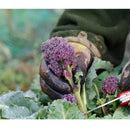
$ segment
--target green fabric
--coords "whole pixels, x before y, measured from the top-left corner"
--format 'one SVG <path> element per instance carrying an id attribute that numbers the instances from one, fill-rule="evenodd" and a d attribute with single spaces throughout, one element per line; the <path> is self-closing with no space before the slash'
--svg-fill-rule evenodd
<path id="1" fill-rule="evenodd" d="M 52 37 L 55 36 L 64 36 L 62 37 L 69 36 L 77 36 L 80 31 L 84 31 L 87 32 L 88 36 L 88 39 L 92 41 L 97 47 L 100 51 L 104 60 L 109 60 L 115 65 L 116 65 L 120 64 L 124 55 L 125 46 L 125 42 L 127 35 L 129 31 L 130 15 L 130 10 L 122 9 L 96 9 L 66 9 L 63 14 L 59 20 L 57 25 L 52 31 L 50 36 Z M 100 39 L 101 40 L 97 40 L 96 36 Z"/>

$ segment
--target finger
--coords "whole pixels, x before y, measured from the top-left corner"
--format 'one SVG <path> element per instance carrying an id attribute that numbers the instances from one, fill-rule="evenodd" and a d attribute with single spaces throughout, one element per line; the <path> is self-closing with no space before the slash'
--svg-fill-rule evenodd
<path id="1" fill-rule="evenodd" d="M 77 58 L 78 66 L 80 66 L 81 69 L 84 74 L 85 76 L 87 72 L 87 71 L 89 68 L 92 62 L 93 58 L 91 52 L 90 53 L 89 49 L 85 49 Z"/>
<path id="2" fill-rule="evenodd" d="M 81 84 L 84 83 L 86 75 L 87 75 L 87 72 L 92 62 L 93 58 L 90 51 L 88 50 L 90 49 L 85 49 L 85 50 L 81 52 L 81 53 L 77 58 L 78 67 L 76 71 L 82 70 L 81 71 L 83 72 L 83 76 L 81 80 Z"/>
<path id="3" fill-rule="evenodd" d="M 55 99 L 60 99 L 64 96 L 63 95 L 59 93 L 54 90 L 48 85 L 47 85 L 45 81 L 40 77 L 40 84 L 43 92 L 47 94 L 50 98 L 54 100 Z"/>
<path id="4" fill-rule="evenodd" d="M 72 91 L 72 90 L 68 83 L 65 82 L 60 79 L 55 75 L 54 74 L 54 73 L 50 71 L 48 67 L 44 58 L 41 59 L 40 70 L 40 74 L 41 76 L 48 85 L 53 89 L 60 93 L 65 94 L 73 92 Z"/>
<path id="5" fill-rule="evenodd" d="M 121 78 L 119 86 L 119 88 L 123 91 L 130 89 L 130 61 L 128 61 L 124 67 L 122 71 Z"/>

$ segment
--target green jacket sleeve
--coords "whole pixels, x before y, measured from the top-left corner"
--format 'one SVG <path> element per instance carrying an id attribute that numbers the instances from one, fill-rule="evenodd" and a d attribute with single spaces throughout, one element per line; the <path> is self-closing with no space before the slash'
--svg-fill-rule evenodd
<path id="1" fill-rule="evenodd" d="M 129 16 L 130 10 L 124 10 L 114 9 L 116 10 L 108 9 L 104 9 L 106 10 L 100 9 L 67 9 L 69 10 L 65 10 L 58 22 L 56 27 L 52 30 L 51 35 L 51 37 L 56 36 L 64 36 L 62 37 L 71 36 L 77 36 L 81 30 L 86 32 L 88 36 L 87 38 L 97 47 L 101 54 L 103 60 L 107 60 L 111 61 L 114 65 L 119 65 L 121 62 L 124 55 L 125 46 L 125 42 L 129 29 L 130 18 Z"/>

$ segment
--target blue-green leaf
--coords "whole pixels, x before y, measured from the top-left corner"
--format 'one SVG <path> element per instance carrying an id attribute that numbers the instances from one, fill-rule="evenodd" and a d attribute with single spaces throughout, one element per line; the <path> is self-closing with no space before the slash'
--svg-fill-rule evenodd
<path id="1" fill-rule="evenodd" d="M 82 113 L 80 111 L 77 105 L 76 104 L 72 104 L 69 102 L 68 101 L 59 99 L 60 100 L 54 100 L 49 106 L 44 108 L 38 112 L 37 118 L 43 119 L 47 118 L 45 119 L 84 119 L 84 117 Z"/>
<path id="2" fill-rule="evenodd" d="M 126 106 L 121 106 L 123 107 L 119 107 L 118 110 L 117 108 L 113 115 L 113 119 L 130 119 L 130 108 Z"/>
<path id="3" fill-rule="evenodd" d="M 10 92 L 1 96 L 0 97 L 0 108 L 2 111 L 2 116 L 3 118 L 12 119 L 24 119 L 35 118 L 35 116 L 34 116 L 37 111 L 39 110 L 39 105 L 38 107 L 37 103 L 32 100 L 28 100 L 30 99 L 24 97 L 23 92 L 19 91 L 15 91 L 17 92 Z"/>

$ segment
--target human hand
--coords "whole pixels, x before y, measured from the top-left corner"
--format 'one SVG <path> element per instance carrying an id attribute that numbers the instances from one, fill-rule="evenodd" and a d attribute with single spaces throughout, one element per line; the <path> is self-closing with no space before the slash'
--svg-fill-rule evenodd
<path id="1" fill-rule="evenodd" d="M 129 89 L 130 89 L 130 60 L 129 60 L 124 67 L 122 71 L 121 78 L 119 85 L 119 87 L 121 91 L 125 91 Z"/>
<path id="2" fill-rule="evenodd" d="M 57 77 L 49 68 L 46 61 L 44 56 L 44 52 L 43 51 L 40 65 L 40 82 L 43 93 L 44 91 L 50 98 L 54 99 L 58 99 L 63 97 L 62 96 L 65 94 L 68 94 L 72 92 L 72 89 L 70 85 L 66 80 L 61 77 Z M 79 50 L 78 52 L 76 47 L 74 47 L 75 52 L 76 50 L 77 58 L 76 56 L 77 63 L 77 67 L 73 69 L 73 74 L 74 74 L 78 71 L 82 71 L 84 76 L 82 77 L 81 78 L 81 85 L 84 82 L 87 71 L 88 66 L 89 66 L 92 61 L 92 57 L 91 52 L 87 48 L 80 50 L 80 53 Z M 79 47 L 78 45 L 77 47 Z"/>

